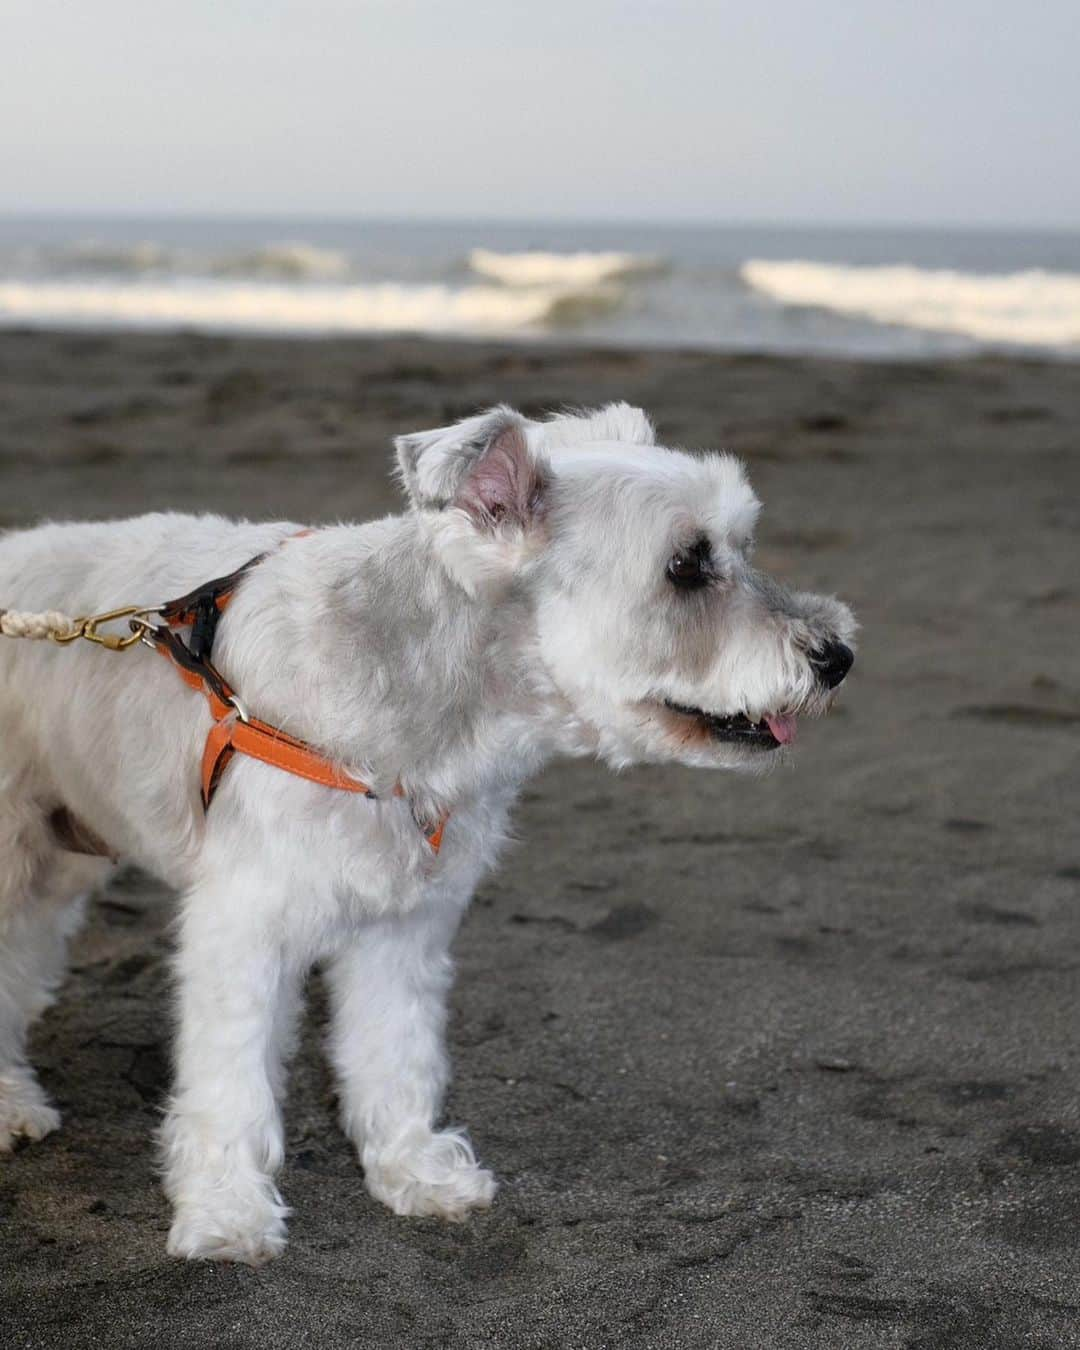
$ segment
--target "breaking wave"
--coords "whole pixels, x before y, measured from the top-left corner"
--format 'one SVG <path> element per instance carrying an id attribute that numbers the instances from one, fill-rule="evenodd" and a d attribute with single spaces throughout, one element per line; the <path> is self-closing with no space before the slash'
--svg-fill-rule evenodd
<path id="1" fill-rule="evenodd" d="M 110 274 L 138 274 L 167 268 L 172 260 L 171 250 L 149 239 L 125 245 L 109 243 L 93 239 L 85 239 L 74 242 L 54 251 L 45 251 L 44 260 L 48 267 L 60 273 L 87 272 Z"/>
<path id="2" fill-rule="evenodd" d="M 301 241 L 283 241 L 268 244 L 248 252 L 224 256 L 214 260 L 210 268 L 216 275 L 237 276 L 289 280 L 328 280 L 345 276 L 351 267 L 348 254 L 338 250 L 318 247 Z"/>
<path id="3" fill-rule="evenodd" d="M 495 335 L 577 321 L 584 312 L 617 303 L 617 295 L 585 294 L 554 287 L 513 290 L 487 285 L 453 288 L 443 284 L 299 285 L 192 280 L 170 282 L 0 281 L 0 322 L 46 326 L 73 325 L 306 333 L 410 332 Z"/>
<path id="4" fill-rule="evenodd" d="M 625 252 L 592 252 L 560 253 L 536 251 L 500 252 L 475 247 L 468 256 L 469 267 L 473 272 L 495 280 L 508 287 L 563 287 L 577 289 L 597 286 L 617 280 L 658 271 L 663 267 L 659 258 Z"/>
<path id="5" fill-rule="evenodd" d="M 917 329 L 961 335 L 984 342 L 1026 346 L 1067 347 L 1080 344 L 1080 275 L 1033 270 L 997 275 L 926 269 L 910 266 L 849 266 L 800 261 L 751 260 L 742 265 L 740 275 L 751 288 L 784 305 L 811 308 Z"/>
<path id="6" fill-rule="evenodd" d="M 351 265 L 348 254 L 339 250 L 319 247 L 302 241 L 271 242 L 238 252 L 191 253 L 148 240 L 127 244 L 108 243 L 86 238 L 57 248 L 40 250 L 30 261 L 37 271 L 60 276 L 80 275 L 100 277 L 117 275 L 176 274 L 247 277 L 274 280 L 330 280 L 346 276 Z"/>

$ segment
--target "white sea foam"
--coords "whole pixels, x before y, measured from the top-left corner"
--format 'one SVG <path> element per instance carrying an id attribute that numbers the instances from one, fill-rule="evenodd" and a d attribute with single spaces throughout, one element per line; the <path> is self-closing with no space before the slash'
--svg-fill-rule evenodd
<path id="1" fill-rule="evenodd" d="M 1080 275 L 1033 270 L 1000 275 L 924 269 L 911 266 L 849 266 L 800 261 L 749 261 L 740 268 L 745 283 L 782 304 L 815 308 L 918 329 L 964 335 L 984 342 L 1065 348 L 1080 343 Z"/>
<path id="2" fill-rule="evenodd" d="M 472 286 L 456 289 L 441 285 L 275 285 L 264 283 L 232 283 L 191 279 L 166 283 L 136 282 L 0 281 L 0 322 L 47 326 L 76 325 L 313 333 L 402 331 L 472 334 L 498 334 L 539 327 L 573 315 L 583 299 L 571 292 L 553 288 L 518 291 L 492 286 Z"/>
<path id="3" fill-rule="evenodd" d="M 659 259 L 626 252 L 595 252 L 559 253 L 534 251 L 520 252 L 499 252 L 476 247 L 469 253 L 469 266 L 472 271 L 498 281 L 507 287 L 563 287 L 579 290 L 634 275 L 658 270 L 661 265 Z"/>

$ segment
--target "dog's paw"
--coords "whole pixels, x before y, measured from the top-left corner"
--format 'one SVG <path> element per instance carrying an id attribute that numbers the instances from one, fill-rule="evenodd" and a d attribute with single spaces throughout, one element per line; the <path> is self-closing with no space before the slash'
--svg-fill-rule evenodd
<path id="1" fill-rule="evenodd" d="M 467 1139 L 457 1131 L 435 1133 L 425 1130 L 410 1131 L 398 1138 L 391 1147 L 375 1150 L 369 1147 L 364 1150 L 365 1183 L 370 1194 L 400 1216 L 435 1217 L 452 1222 L 462 1222 L 471 1211 L 490 1207 L 498 1186 L 491 1172 L 479 1166 Z"/>
<path id="2" fill-rule="evenodd" d="M 183 1209 L 176 1214 L 167 1242 L 167 1254 L 181 1259 L 226 1261 L 256 1266 L 261 1266 L 281 1255 L 286 1245 L 286 1225 L 280 1218 L 263 1227 L 242 1227 L 234 1221 L 222 1220 L 211 1211 Z"/>
<path id="3" fill-rule="evenodd" d="M 0 1154 L 10 1154 L 19 1138 L 34 1141 L 40 1140 L 58 1128 L 61 1122 L 60 1114 L 50 1104 L 32 1075 L 23 1073 L 0 1074 Z"/>
<path id="4" fill-rule="evenodd" d="M 177 1205 L 167 1244 L 167 1254 L 184 1259 L 226 1261 L 260 1266 L 281 1255 L 286 1245 L 286 1207 L 277 1200 L 239 1202 L 227 1194 L 221 1194 L 204 1201 L 189 1201 Z"/>

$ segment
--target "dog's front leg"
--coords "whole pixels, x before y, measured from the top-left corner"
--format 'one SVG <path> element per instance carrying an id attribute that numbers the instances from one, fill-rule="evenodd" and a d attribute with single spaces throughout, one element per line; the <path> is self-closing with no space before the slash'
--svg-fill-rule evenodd
<path id="1" fill-rule="evenodd" d="M 260 1264 L 280 1254 L 285 1245 L 285 1207 L 272 1179 L 284 1155 L 279 1103 L 283 1088 L 284 1059 L 294 1036 L 300 972 L 289 967 L 270 923 L 262 920 L 267 891 L 255 881 L 227 884 L 212 883 L 193 890 L 184 900 L 177 965 L 179 1013 L 175 1094 L 162 1133 L 165 1155 L 165 1186 L 176 1210 L 167 1246 L 171 1255 Z"/>
<path id="2" fill-rule="evenodd" d="M 463 905 L 453 902 L 419 909 L 399 919 L 379 921 L 364 928 L 326 967 L 332 1003 L 331 1053 L 338 1074 L 343 1126 L 360 1154 L 368 1191 L 398 1214 L 462 1221 L 470 1210 L 489 1206 L 497 1189 L 491 1173 L 478 1165 L 469 1140 L 461 1130 L 435 1130 L 449 1073 L 444 1043 L 445 1007 L 453 970 L 447 951 Z"/>

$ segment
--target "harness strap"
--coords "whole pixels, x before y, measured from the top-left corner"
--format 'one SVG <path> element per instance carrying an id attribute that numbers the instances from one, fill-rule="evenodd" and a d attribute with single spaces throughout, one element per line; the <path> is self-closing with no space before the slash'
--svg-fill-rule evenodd
<path id="1" fill-rule="evenodd" d="M 245 574 L 264 559 L 266 555 L 262 554 L 251 559 L 232 573 L 204 584 L 166 605 L 161 612 L 167 624 L 173 627 L 191 626 L 191 633 L 187 645 L 192 655 L 198 660 L 208 659 L 211 653 L 219 619 L 232 597 L 238 584 Z"/>
<path id="2" fill-rule="evenodd" d="M 369 785 L 353 777 L 308 744 L 267 723 L 250 716 L 236 695 L 209 659 L 217 624 L 242 577 L 265 557 L 265 553 L 254 558 L 233 573 L 199 587 L 159 609 L 165 623 L 145 628 L 144 637 L 171 662 L 188 687 L 206 696 L 213 720 L 204 748 L 201 769 L 201 799 L 207 811 L 225 770 L 237 752 L 323 786 L 376 798 Z M 433 851 L 439 852 L 447 816 L 432 824 L 416 820 Z M 172 628 L 192 625 L 192 635 L 187 645 Z M 400 783 L 394 789 L 394 796 L 406 796 Z"/>
<path id="3" fill-rule="evenodd" d="M 219 613 L 226 608 L 242 578 L 269 555 L 264 553 L 255 556 L 231 573 L 198 586 L 183 596 L 169 602 L 158 611 L 174 626 L 182 626 L 194 622 L 201 603 L 211 599 Z"/>

